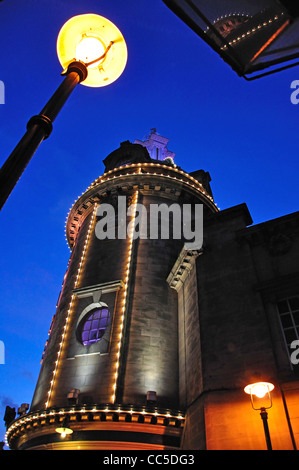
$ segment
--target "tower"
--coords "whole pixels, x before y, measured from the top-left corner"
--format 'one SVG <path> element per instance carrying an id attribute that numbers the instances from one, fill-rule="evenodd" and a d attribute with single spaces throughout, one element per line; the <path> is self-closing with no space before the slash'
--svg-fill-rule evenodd
<path id="1" fill-rule="evenodd" d="M 185 237 L 174 235 L 175 209 L 180 211 L 185 203 L 188 208 L 199 204 L 205 214 L 218 212 L 209 185 L 209 174 L 201 170 L 190 175 L 174 163 L 174 153 L 167 149 L 168 139 L 159 136 L 153 128 L 146 141 L 124 142 L 104 160 L 105 170 L 76 201 L 67 218 L 66 233 L 71 252 L 56 311 L 52 321 L 39 376 L 29 412 L 9 425 L 7 435 L 10 448 L 18 449 L 179 449 L 184 422 L 184 411 L 181 407 L 180 388 L 180 355 L 177 293 L 173 287 L 201 251 L 185 249 Z M 142 216 L 152 216 L 152 206 L 155 210 L 157 232 L 151 233 L 153 223 L 141 226 Z M 161 227 L 165 223 L 173 234 L 162 235 Z M 186 221 L 180 219 L 176 229 L 182 229 Z M 179 258 L 182 262 L 178 270 L 172 271 Z M 189 216 L 194 222 L 194 213 Z"/>
<path id="2" fill-rule="evenodd" d="M 299 247 L 299 212 L 254 225 L 245 202 L 220 211 L 215 204 L 210 186 L 210 174 L 201 169 L 189 174 L 174 163 L 174 154 L 168 150 L 168 140 L 152 129 L 143 141 L 125 142 L 104 159 L 105 170 L 74 203 L 67 218 L 66 234 L 71 253 L 43 356 L 40 373 L 29 412 L 25 403 L 19 409 L 20 416 L 15 420 L 15 409 L 6 409 L 7 441 L 12 449 L 43 449 L 168 450 L 254 450 L 265 449 L 263 426 L 256 410 L 267 409 L 260 403 L 252 407 L 244 391 L 247 385 L 259 382 L 272 383 L 271 399 L 267 406 L 272 447 L 276 450 L 298 449 L 299 443 L 298 421 L 299 411 L 299 278 L 298 269 Z"/>

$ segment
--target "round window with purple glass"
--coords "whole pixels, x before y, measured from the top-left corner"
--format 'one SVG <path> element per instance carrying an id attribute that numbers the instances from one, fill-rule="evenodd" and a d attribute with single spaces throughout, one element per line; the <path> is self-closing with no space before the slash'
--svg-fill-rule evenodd
<path id="1" fill-rule="evenodd" d="M 93 311 L 84 321 L 82 326 L 81 335 L 82 345 L 89 345 L 94 343 L 100 341 L 104 334 L 109 324 L 110 316 L 110 311 L 106 308 L 102 308 Z"/>

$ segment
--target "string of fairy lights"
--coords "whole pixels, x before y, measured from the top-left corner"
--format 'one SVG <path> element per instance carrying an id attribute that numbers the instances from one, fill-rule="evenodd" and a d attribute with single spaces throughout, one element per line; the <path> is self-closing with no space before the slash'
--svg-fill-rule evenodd
<path id="1" fill-rule="evenodd" d="M 275 21 L 276 21 L 280 18 L 279 17 L 277 14 L 276 16 L 268 20 L 261 23 L 249 30 L 245 33 L 229 42 L 227 43 L 231 46 L 232 46 L 248 37 L 250 34 L 254 33 L 259 30 L 268 26 Z M 227 44 L 220 48 L 224 50 L 227 49 Z M 282 12 L 280 16 L 284 16 L 284 12 Z"/>
<path id="2" fill-rule="evenodd" d="M 74 202 L 68 213 L 65 224 L 65 229 L 67 229 L 71 213 L 79 208 L 79 203 L 82 197 L 83 196 L 88 197 L 88 192 L 101 184 L 119 180 L 123 178 L 135 176 L 142 174 L 142 177 L 151 176 L 157 177 L 181 183 L 197 191 L 213 206 L 214 210 L 218 211 L 220 210 L 212 197 L 205 189 L 201 183 L 191 175 L 187 173 L 179 168 L 161 164 L 151 163 L 138 163 L 134 164 L 123 165 L 108 171 L 94 181 Z M 165 174 L 163 170 L 174 172 L 174 175 Z M 119 172 L 127 169 L 126 173 L 119 174 Z M 68 245 L 69 245 L 67 234 L 65 237 Z M 160 172 L 151 170 L 162 170 L 161 174 Z M 136 170 L 133 172 L 129 172 L 132 170 Z M 146 171 L 148 169 L 151 171 Z"/>
<path id="3" fill-rule="evenodd" d="M 133 163 L 131 164 L 123 165 L 112 169 L 106 172 L 98 178 L 87 188 L 85 192 L 95 186 L 99 183 L 110 180 L 111 176 L 114 178 L 122 175 L 115 175 L 115 173 L 118 173 L 124 169 L 130 169 L 137 168 L 139 174 L 140 173 L 139 169 L 142 168 L 143 170 L 147 168 L 151 169 L 155 168 L 160 171 L 161 169 L 180 174 L 199 186 L 202 191 L 210 198 L 213 199 L 205 190 L 202 184 L 198 180 L 188 173 L 181 169 L 176 166 L 170 166 L 165 164 L 149 163 Z M 158 175 L 160 174 L 156 172 L 148 174 Z M 169 176 L 162 172 L 160 175 L 163 176 Z M 147 173 L 142 172 L 143 175 Z"/>
<path id="4" fill-rule="evenodd" d="M 70 321 L 75 295 L 72 294 L 68 310 L 66 315 L 65 324 L 64 324 L 58 351 L 53 371 L 49 389 L 47 393 L 47 399 L 45 403 L 46 410 L 49 407 L 55 380 L 60 358 L 63 346 L 67 332 Z M 75 281 L 74 289 L 76 289 L 79 283 L 83 265 L 85 260 L 86 255 L 91 237 L 90 236 L 94 226 L 95 218 L 98 205 L 95 205 L 89 226 L 81 256 L 76 276 Z"/>
<path id="5" fill-rule="evenodd" d="M 63 419 L 64 416 L 72 416 L 88 414 L 92 413 L 95 417 L 101 414 L 112 413 L 120 416 L 124 416 L 128 415 L 132 416 L 144 416 L 150 419 L 151 417 L 156 418 L 156 423 L 164 426 L 171 425 L 171 422 L 164 420 L 173 420 L 172 425 L 176 425 L 177 419 L 180 424 L 178 425 L 183 427 L 185 419 L 184 413 L 179 411 L 175 412 L 169 410 L 155 409 L 155 411 L 150 410 L 145 407 L 141 410 L 132 405 L 129 409 L 120 405 L 111 405 L 87 407 L 83 406 L 82 408 L 74 407 L 76 408 L 53 410 L 53 409 L 37 412 L 33 412 L 22 416 L 10 425 L 5 434 L 5 444 L 9 446 L 9 441 L 23 428 L 32 425 L 37 427 L 38 425 L 43 426 L 49 421 L 50 426 L 51 424 L 51 420 L 56 418 Z M 145 420 L 145 424 L 149 421 Z"/>

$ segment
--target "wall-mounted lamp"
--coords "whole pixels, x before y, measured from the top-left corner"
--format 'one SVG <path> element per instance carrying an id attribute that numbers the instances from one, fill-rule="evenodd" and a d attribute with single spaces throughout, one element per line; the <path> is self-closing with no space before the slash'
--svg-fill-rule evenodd
<path id="1" fill-rule="evenodd" d="M 272 407 L 272 403 L 271 392 L 274 388 L 274 384 L 267 382 L 257 382 L 259 383 L 248 384 L 244 389 L 245 393 L 249 394 L 251 397 L 251 403 L 254 410 L 259 410 L 263 423 L 266 441 L 267 447 L 268 450 L 272 450 L 272 446 L 270 436 L 268 424 L 268 414 L 266 410 Z"/>
<path id="2" fill-rule="evenodd" d="M 65 436 L 73 433 L 73 431 L 70 427 L 69 429 L 69 417 L 65 417 L 63 421 L 62 426 L 56 428 L 55 431 L 61 435 L 61 438 L 64 438 L 67 437 Z"/>

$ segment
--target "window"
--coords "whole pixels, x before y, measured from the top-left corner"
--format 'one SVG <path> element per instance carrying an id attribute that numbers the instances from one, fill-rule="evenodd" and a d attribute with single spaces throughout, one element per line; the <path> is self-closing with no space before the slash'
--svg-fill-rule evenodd
<path id="1" fill-rule="evenodd" d="M 285 341 L 288 351 L 290 358 L 294 349 L 294 344 L 292 348 L 293 341 L 299 341 L 299 296 L 294 297 L 288 298 L 277 302 L 277 306 L 280 319 L 281 326 L 283 331 Z M 294 366 L 294 363 L 291 359 L 291 361 Z"/>
<path id="2" fill-rule="evenodd" d="M 81 334 L 81 341 L 84 346 L 92 344 L 101 340 L 109 324 L 110 317 L 110 313 L 108 308 L 101 308 L 95 310 L 83 319 L 82 323 Z"/>

